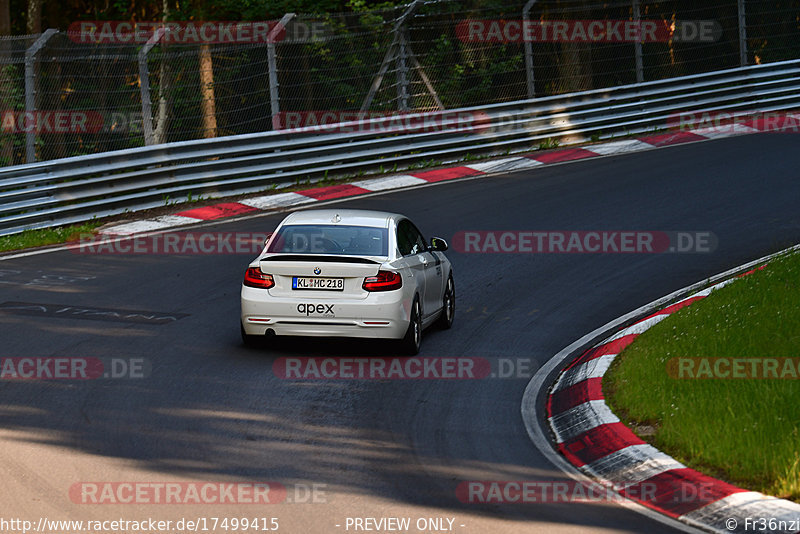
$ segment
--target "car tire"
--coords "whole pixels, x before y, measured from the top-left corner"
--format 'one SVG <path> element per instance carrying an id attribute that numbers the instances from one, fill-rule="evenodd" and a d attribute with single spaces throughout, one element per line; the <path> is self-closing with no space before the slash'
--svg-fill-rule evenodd
<path id="1" fill-rule="evenodd" d="M 448 279 L 442 299 L 442 312 L 440 317 L 437 322 L 438 326 L 443 329 L 450 329 L 453 325 L 455 310 L 456 297 L 452 275 L 450 275 Z"/>
<path id="2" fill-rule="evenodd" d="M 265 341 L 264 336 L 252 335 L 248 335 L 245 331 L 243 326 L 240 322 L 240 332 L 242 341 L 245 346 L 251 348 L 259 348 L 265 346 Z"/>
<path id="3" fill-rule="evenodd" d="M 403 353 L 414 356 L 418 354 L 421 346 L 422 328 L 422 321 L 419 301 L 416 297 L 413 302 L 410 317 L 409 327 L 404 337 L 401 342 L 401 348 Z"/>

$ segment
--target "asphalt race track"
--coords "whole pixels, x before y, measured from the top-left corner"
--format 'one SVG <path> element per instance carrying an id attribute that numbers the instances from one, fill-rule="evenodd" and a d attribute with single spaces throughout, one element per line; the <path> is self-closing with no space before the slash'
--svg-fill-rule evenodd
<path id="1" fill-rule="evenodd" d="M 4 517 L 89 520 L 254 517 L 278 518 L 280 533 L 354 533 L 346 518 L 454 518 L 452 532 L 471 534 L 542 532 L 669 532 L 673 528 L 612 502 L 474 504 L 461 502 L 455 493 L 460 482 L 475 480 L 554 482 L 568 480 L 531 444 L 520 417 L 520 402 L 531 373 L 550 357 L 582 335 L 639 306 L 686 285 L 800 241 L 800 153 L 791 134 L 757 134 L 571 163 L 495 177 L 461 181 L 349 200 L 332 206 L 398 211 L 411 217 L 425 234 L 451 239 L 458 232 L 476 230 L 600 230 L 713 231 L 719 247 L 710 254 L 467 254 L 448 251 L 456 272 L 457 308 L 455 325 L 451 331 L 427 330 L 423 338 L 422 357 L 480 357 L 497 363 L 531 360 L 531 370 L 516 377 L 463 380 L 284 380 L 273 374 L 273 363 L 279 357 L 383 355 L 387 348 L 381 343 L 307 340 L 281 341 L 261 351 L 244 348 L 239 340 L 239 286 L 250 255 L 95 255 L 61 251 L 0 261 L 0 302 L 47 304 L 29 316 L 0 309 L 1 357 L 61 356 L 140 359 L 150 366 L 149 376 L 136 380 L 0 380 L 0 459 L 3 475 L 0 493 Z M 133 482 L 158 483 L 196 481 L 235 482 L 278 482 L 288 489 L 287 501 L 279 504 L 83 504 L 70 490 L 76 483 Z M 204 226 L 200 231 L 261 232 L 273 230 L 281 214 Z M 90 308 L 142 311 L 127 321 L 97 320 L 75 311 Z M 73 306 L 73 314 L 55 314 L 65 306 Z"/>

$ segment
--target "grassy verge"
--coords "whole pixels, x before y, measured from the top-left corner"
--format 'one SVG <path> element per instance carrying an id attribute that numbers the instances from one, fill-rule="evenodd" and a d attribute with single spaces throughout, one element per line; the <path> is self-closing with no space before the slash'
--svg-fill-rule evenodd
<path id="1" fill-rule="evenodd" d="M 800 357 L 800 253 L 774 260 L 764 269 L 730 284 L 664 320 L 645 332 L 616 359 L 602 381 L 605 395 L 614 412 L 632 428 L 648 428 L 647 435 L 641 437 L 688 466 L 749 489 L 800 502 L 800 379 L 744 378 L 679 378 L 673 366 L 668 373 L 667 362 L 674 358 L 724 357 L 729 358 L 794 358 L 794 370 Z M 727 374 L 722 366 L 711 374 L 718 377 Z M 780 372 L 779 376 L 792 377 L 791 373 Z"/>
<path id="2" fill-rule="evenodd" d="M 18 234 L 7 236 L 0 236 L 0 252 L 4 252 L 50 245 L 64 243 L 70 240 L 81 234 L 92 234 L 96 228 L 100 226 L 100 222 L 89 222 L 80 225 L 76 225 L 54 228 L 50 228 L 35 230 L 26 230 Z"/>

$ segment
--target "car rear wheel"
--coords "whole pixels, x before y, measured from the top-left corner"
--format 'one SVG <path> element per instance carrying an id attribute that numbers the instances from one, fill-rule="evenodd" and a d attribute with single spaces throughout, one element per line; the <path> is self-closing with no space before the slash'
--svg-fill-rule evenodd
<path id="1" fill-rule="evenodd" d="M 455 299 L 456 297 L 454 287 L 454 283 L 451 275 L 448 279 L 442 301 L 442 313 L 437 323 L 442 329 L 447 329 L 451 328 L 454 320 L 455 308 Z"/>
<path id="2" fill-rule="evenodd" d="M 419 301 L 416 297 L 412 305 L 409 327 L 404 337 L 401 342 L 401 347 L 404 353 L 411 355 L 415 355 L 419 353 L 421 344 L 422 326 L 421 311 Z"/>

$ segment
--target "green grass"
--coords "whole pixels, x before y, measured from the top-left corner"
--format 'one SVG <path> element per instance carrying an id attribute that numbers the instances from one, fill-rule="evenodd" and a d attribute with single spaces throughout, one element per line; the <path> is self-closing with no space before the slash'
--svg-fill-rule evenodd
<path id="1" fill-rule="evenodd" d="M 70 240 L 75 239 L 82 234 L 93 234 L 95 229 L 100 226 L 100 222 L 89 222 L 79 225 L 75 225 L 55 228 L 51 228 L 35 230 L 26 230 L 20 233 L 8 236 L 4 236 L 0 237 L 0 252 L 31 248 L 36 247 L 64 243 Z"/>
<path id="2" fill-rule="evenodd" d="M 546 150 L 558 148 L 560 144 L 560 140 L 553 138 L 548 138 L 548 139 L 541 141 L 538 146 L 539 150 Z"/>
<path id="3" fill-rule="evenodd" d="M 733 358 L 800 357 L 800 253 L 772 260 L 766 268 L 726 286 L 672 315 L 644 333 L 617 357 L 603 380 L 603 388 L 609 404 L 617 415 L 630 426 L 647 425 L 657 428 L 655 434 L 643 438 L 688 466 L 749 489 L 800 502 L 800 379 L 682 379 L 669 377 L 667 361 L 678 357 L 729 357 Z"/>

